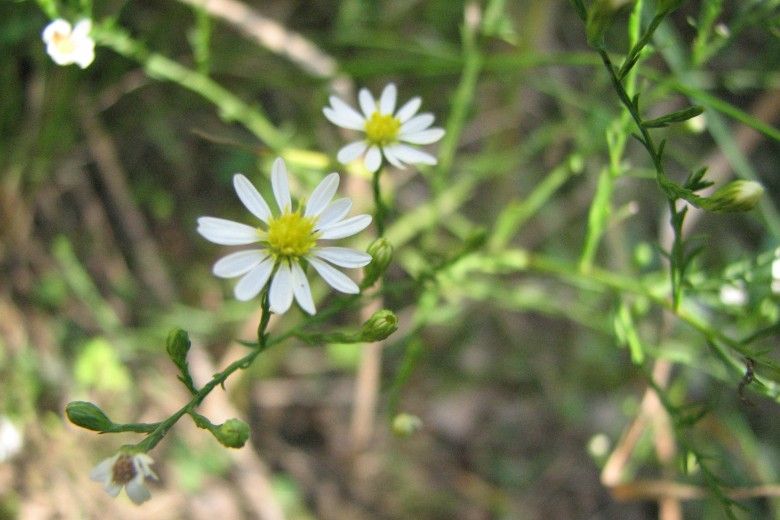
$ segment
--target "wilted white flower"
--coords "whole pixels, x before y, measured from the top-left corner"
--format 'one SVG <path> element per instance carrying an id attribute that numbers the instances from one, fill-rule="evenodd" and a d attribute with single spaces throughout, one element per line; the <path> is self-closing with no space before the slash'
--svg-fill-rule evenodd
<path id="1" fill-rule="evenodd" d="M 369 171 L 374 172 L 380 168 L 383 154 L 389 163 L 398 168 L 404 168 L 406 164 L 418 163 L 436 165 L 436 157 L 403 143 L 419 145 L 434 143 L 443 137 L 445 131 L 440 128 L 430 128 L 434 121 L 434 116 L 428 112 L 415 116 L 421 105 L 421 100 L 418 96 L 411 99 L 395 112 L 397 93 L 395 85 L 391 83 L 385 87 L 379 99 L 375 100 L 367 89 L 360 89 L 358 98 L 362 114 L 358 112 L 336 96 L 330 96 L 330 105 L 323 109 L 324 114 L 332 123 L 343 128 L 365 132 L 365 138 L 348 144 L 339 150 L 336 158 L 343 164 L 349 163 L 365 153 L 364 164 Z"/>
<path id="2" fill-rule="evenodd" d="M 0 463 L 10 459 L 19 452 L 23 444 L 23 437 L 21 432 L 18 427 L 5 416 L 0 416 Z"/>
<path id="3" fill-rule="evenodd" d="M 42 38 L 47 46 L 46 51 L 57 65 L 66 65 L 75 63 L 83 69 L 90 65 L 94 59 L 95 55 L 94 51 L 95 43 L 89 34 L 93 23 L 89 19 L 81 20 L 72 27 L 70 23 L 62 19 L 58 19 L 51 22 L 43 31 Z"/>
<path id="4" fill-rule="evenodd" d="M 262 196 L 243 174 L 234 175 L 233 184 L 239 198 L 247 209 L 263 223 L 259 227 L 208 216 L 198 218 L 198 232 L 209 241 L 224 245 L 243 245 L 259 243 L 262 248 L 236 252 L 223 257 L 213 267 L 214 274 L 223 278 L 241 277 L 234 290 L 237 299 L 245 301 L 258 296 L 270 278 L 269 301 L 271 311 L 280 314 L 288 310 L 294 298 L 307 313 L 312 314 L 316 312 L 309 284 L 304 271 L 306 265 L 310 266 L 332 287 L 340 292 L 354 294 L 359 292 L 359 288 L 351 279 L 330 264 L 346 268 L 361 268 L 371 261 L 371 255 L 349 248 L 320 246 L 319 241 L 337 239 L 351 236 L 365 229 L 371 223 L 371 216 L 364 214 L 344 219 L 353 205 L 347 197 L 332 201 L 339 184 L 339 175 L 333 172 L 321 181 L 303 207 L 293 211 L 284 161 L 278 157 L 272 167 L 272 189 L 280 214 L 274 215 Z"/>
<path id="5" fill-rule="evenodd" d="M 157 479 L 156 475 L 150 466 L 155 461 L 145 453 L 130 453 L 121 451 L 113 456 L 103 460 L 90 471 L 90 479 L 102 483 L 107 493 L 113 497 L 117 497 L 124 486 L 128 496 L 135 504 L 140 504 L 148 500 L 152 496 L 145 484 L 146 478 Z"/>

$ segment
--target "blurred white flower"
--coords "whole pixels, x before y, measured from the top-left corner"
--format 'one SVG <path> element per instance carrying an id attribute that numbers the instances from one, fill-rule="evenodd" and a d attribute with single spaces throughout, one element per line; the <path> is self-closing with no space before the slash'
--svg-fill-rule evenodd
<path id="1" fill-rule="evenodd" d="M 367 89 L 360 89 L 358 97 L 362 115 L 336 96 L 330 96 L 330 105 L 323 109 L 324 115 L 334 124 L 343 128 L 365 132 L 365 138 L 348 144 L 340 149 L 337 155 L 339 162 L 346 164 L 364 154 L 364 164 L 369 171 L 374 172 L 380 168 L 383 154 L 389 163 L 398 168 L 404 169 L 405 165 L 417 163 L 435 165 L 437 162 L 435 157 L 406 144 L 423 145 L 433 143 L 441 139 L 445 131 L 440 128 L 430 128 L 434 121 L 434 116 L 428 112 L 415 116 L 421 104 L 421 99 L 417 97 L 412 98 L 395 112 L 397 93 L 395 85 L 390 83 L 384 89 L 379 99 L 375 99 Z"/>
<path id="2" fill-rule="evenodd" d="M 771 289 L 772 293 L 776 294 L 780 294 L 780 258 L 776 258 L 771 265 L 771 277 L 772 275 Z"/>
<path id="3" fill-rule="evenodd" d="M 234 175 L 233 182 L 237 195 L 247 209 L 263 223 L 259 227 L 208 216 L 198 218 L 198 232 L 209 241 L 224 245 L 243 245 L 259 243 L 262 248 L 236 252 L 223 257 L 213 267 L 214 274 L 223 278 L 241 277 L 234 289 L 235 298 L 243 301 L 250 300 L 259 294 L 270 278 L 269 301 L 271 311 L 280 315 L 288 310 L 294 297 L 303 310 L 312 315 L 316 312 L 309 284 L 303 268 L 308 264 L 333 288 L 343 293 L 356 294 L 360 289 L 351 279 L 330 264 L 345 268 L 361 268 L 371 262 L 371 255 L 345 247 L 322 247 L 318 241 L 349 237 L 365 229 L 371 223 L 371 216 L 364 214 L 344 219 L 353 205 L 347 197 L 332 201 L 339 184 L 339 175 L 333 172 L 321 181 L 303 207 L 293 211 L 284 161 L 278 157 L 272 167 L 272 189 L 280 213 L 275 216 L 262 196 L 243 174 Z"/>
<path id="4" fill-rule="evenodd" d="M 156 475 L 150 466 L 155 461 L 145 453 L 129 453 L 121 451 L 113 456 L 103 460 L 90 471 L 90 479 L 102 483 L 107 493 L 113 497 L 117 497 L 124 486 L 128 496 L 135 504 L 140 504 L 148 500 L 152 496 L 145 484 L 146 478 L 157 479 Z"/>
<path id="5" fill-rule="evenodd" d="M 741 280 L 734 283 L 723 285 L 720 289 L 720 299 L 722 304 L 729 306 L 742 306 L 746 304 L 748 300 L 748 295 L 744 284 Z"/>
<path id="6" fill-rule="evenodd" d="M 93 24 L 89 19 L 81 20 L 72 27 L 70 23 L 62 19 L 58 19 L 51 22 L 43 31 L 42 38 L 46 45 L 47 52 L 55 63 L 62 65 L 76 64 L 83 69 L 90 65 L 94 59 L 95 55 L 94 51 L 95 43 L 89 34 Z"/>
<path id="7" fill-rule="evenodd" d="M 23 443 L 23 437 L 21 432 L 6 416 L 0 416 L 0 463 L 9 460 L 21 450 Z"/>

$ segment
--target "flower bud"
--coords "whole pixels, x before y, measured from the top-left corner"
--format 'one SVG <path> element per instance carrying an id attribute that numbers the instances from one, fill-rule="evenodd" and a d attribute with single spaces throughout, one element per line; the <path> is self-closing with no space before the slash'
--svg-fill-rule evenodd
<path id="1" fill-rule="evenodd" d="M 378 238 L 368 246 L 367 253 L 372 256 L 372 261 L 364 269 L 365 276 L 361 284 L 362 287 L 370 287 L 383 275 L 392 259 L 393 251 L 393 247 L 391 243 L 384 238 Z"/>
<path id="2" fill-rule="evenodd" d="M 250 431 L 249 425 L 243 421 L 234 418 L 228 420 L 214 430 L 212 432 L 219 442 L 226 447 L 233 448 L 242 448 L 249 437 Z"/>
<path id="3" fill-rule="evenodd" d="M 172 361 L 178 366 L 183 366 L 186 362 L 186 357 L 191 344 L 187 332 L 179 328 L 173 328 L 170 332 L 167 338 L 166 345 L 167 352 Z"/>
<path id="4" fill-rule="evenodd" d="M 374 342 L 383 340 L 397 330 L 398 326 L 398 320 L 395 314 L 391 310 L 383 309 L 373 314 L 363 325 L 361 331 L 361 341 Z"/>
<path id="5" fill-rule="evenodd" d="M 683 4 L 685 0 L 658 0 L 657 5 L 659 12 L 670 12 L 675 10 L 679 8 Z"/>
<path id="6" fill-rule="evenodd" d="M 586 22 L 586 35 L 588 43 L 593 47 L 598 48 L 602 48 L 604 35 L 612 24 L 616 13 L 625 5 L 634 0 L 596 0 L 588 10 L 588 14 Z"/>
<path id="7" fill-rule="evenodd" d="M 80 401 L 72 401 L 66 407 L 66 414 L 69 420 L 74 424 L 83 428 L 94 431 L 103 432 L 109 431 L 112 427 L 113 423 L 100 408 L 90 402 Z"/>
<path id="8" fill-rule="evenodd" d="M 392 430 L 395 435 L 399 437 L 407 437 L 415 433 L 421 429 L 423 424 L 421 419 L 417 416 L 405 413 L 400 413 L 394 417 L 392 424 Z"/>
<path id="9" fill-rule="evenodd" d="M 751 210 L 758 204 L 764 192 L 762 185 L 754 181 L 742 180 L 737 180 L 729 183 L 719 189 L 709 197 L 706 198 L 702 206 L 709 211 L 722 212 L 742 212 Z"/>

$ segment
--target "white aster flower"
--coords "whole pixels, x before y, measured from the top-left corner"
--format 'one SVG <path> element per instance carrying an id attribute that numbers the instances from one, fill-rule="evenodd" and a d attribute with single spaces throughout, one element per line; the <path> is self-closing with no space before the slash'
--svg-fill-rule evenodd
<path id="1" fill-rule="evenodd" d="M 348 144 L 339 150 L 337 158 L 342 164 L 347 164 L 365 153 L 364 160 L 365 168 L 374 173 L 380 168 L 383 154 L 387 161 L 395 167 L 403 169 L 406 164 L 419 163 L 433 165 L 437 164 L 436 157 L 404 143 L 419 145 L 434 143 L 443 137 L 445 131 L 440 128 L 430 128 L 434 121 L 434 116 L 428 112 L 415 116 L 421 104 L 421 100 L 418 96 L 411 99 L 395 112 L 397 93 L 395 85 L 390 83 L 384 89 L 379 99 L 375 100 L 367 89 L 360 89 L 358 98 L 362 114 L 358 112 L 336 96 L 330 96 L 330 105 L 323 109 L 324 114 L 332 123 L 343 128 L 365 132 L 365 138 Z"/>
<path id="2" fill-rule="evenodd" d="M 117 497 L 124 486 L 128 496 L 135 504 L 140 504 L 148 500 L 152 496 L 145 484 L 146 478 L 157 479 L 156 475 L 150 466 L 155 461 L 145 453 L 129 453 L 121 451 L 113 456 L 103 460 L 90 471 L 90 479 L 102 483 L 106 492 L 113 497 Z"/>
<path id="3" fill-rule="evenodd" d="M 95 56 L 95 43 L 89 34 L 93 24 L 89 19 L 81 20 L 72 27 L 70 23 L 62 19 L 58 19 L 51 22 L 43 31 L 42 38 L 47 46 L 46 51 L 57 65 L 67 65 L 75 63 L 83 69 L 91 64 Z"/>
<path id="4" fill-rule="evenodd" d="M 259 227 L 208 216 L 198 218 L 198 232 L 209 241 L 224 245 L 243 245 L 259 243 L 261 248 L 234 252 L 217 261 L 213 268 L 214 275 L 226 278 L 242 276 L 233 290 L 236 298 L 243 301 L 250 300 L 259 294 L 270 278 L 269 301 L 271 311 L 280 315 L 288 310 L 294 298 L 305 312 L 313 315 L 316 311 L 308 281 L 304 272 L 304 266 L 309 265 L 333 288 L 343 293 L 356 294 L 360 289 L 351 279 L 330 264 L 345 268 L 361 268 L 371 261 L 371 255 L 350 248 L 323 246 L 318 242 L 351 236 L 365 229 L 371 223 L 371 216 L 364 214 L 344 219 L 353 205 L 347 197 L 332 201 L 339 184 L 339 174 L 332 173 L 324 178 L 315 189 L 305 205 L 293 211 L 284 161 L 278 157 L 272 167 L 272 189 L 280 213 L 275 216 L 262 196 L 243 174 L 234 175 L 233 184 L 239 198 L 247 209 L 263 223 Z"/>

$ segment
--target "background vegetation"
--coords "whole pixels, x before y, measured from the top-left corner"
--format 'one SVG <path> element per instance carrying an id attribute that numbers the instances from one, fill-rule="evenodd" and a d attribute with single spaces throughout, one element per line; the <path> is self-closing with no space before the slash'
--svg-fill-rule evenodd
<path id="1" fill-rule="evenodd" d="M 0 409 L 24 434 L 24 450 L 0 465 L 0 518 L 319 518 L 780 518 L 777 483 L 780 466 L 777 348 L 778 296 L 772 290 L 772 266 L 780 232 L 777 166 L 780 111 L 780 2 L 769 0 L 689 1 L 663 20 L 625 85 L 640 95 L 641 113 L 649 119 L 695 104 L 704 107 L 704 118 L 651 131 L 658 142 L 665 138 L 664 166 L 676 183 L 703 166 L 717 186 L 735 178 L 761 180 L 767 192 L 758 208 L 746 214 L 711 214 L 690 208 L 684 227 L 686 266 L 680 308 L 672 306 L 667 254 L 675 245 L 665 196 L 646 150 L 630 135 L 638 130 L 620 100 L 573 4 L 565 1 L 329 0 L 94 2 L 98 57 L 88 69 L 55 66 L 39 37 L 50 18 L 34 1 L 0 2 L 0 327 Z M 392 80 L 402 101 L 418 94 L 448 133 L 437 146 L 438 167 L 387 172 L 383 179 L 390 208 L 387 236 L 397 249 L 383 289 L 384 306 L 400 315 L 401 329 L 381 346 L 279 344 L 204 403 L 210 418 L 242 417 L 252 425 L 251 447 L 229 451 L 184 420 L 152 454 L 159 476 L 151 501 L 137 509 L 123 497 L 113 500 L 88 478 L 89 468 L 138 435 L 96 436 L 64 421 L 64 403 L 83 398 L 125 421 L 160 421 L 188 399 L 164 350 L 165 335 L 174 325 L 188 330 L 195 341 L 189 364 L 202 382 L 241 354 L 257 328 L 259 302 L 239 303 L 232 298 L 232 285 L 211 276 L 210 267 L 222 252 L 194 232 L 198 215 L 242 216 L 229 180 L 239 170 L 265 187 L 271 160 L 282 154 L 304 193 L 332 170 L 349 173 L 348 191 L 361 211 L 374 211 L 369 182 L 359 166 L 341 167 L 333 157 L 345 140 L 320 112 L 332 92 L 349 99 L 364 85 L 376 94 Z M 605 46 L 618 66 L 659 7 L 646 0 L 641 25 L 626 5 L 606 27 Z M 401 412 L 421 417 L 422 429 L 406 438 L 392 435 L 391 422 Z M 77 21 L 91 6 L 76 1 L 57 4 L 60 16 Z M 270 326 L 283 331 L 304 319 L 296 308 Z M 357 311 L 331 318 L 335 324 L 359 323 Z M 594 10 L 609 3 L 597 0 L 583 5 Z"/>

